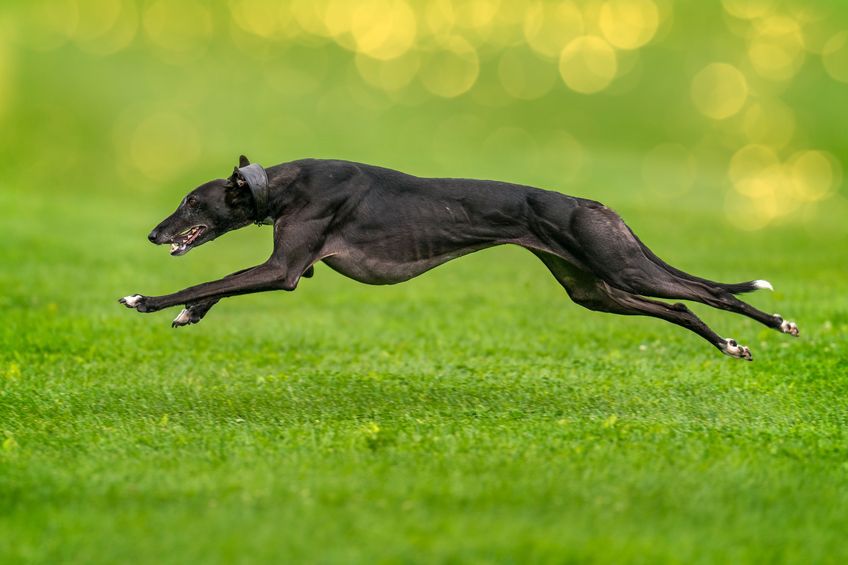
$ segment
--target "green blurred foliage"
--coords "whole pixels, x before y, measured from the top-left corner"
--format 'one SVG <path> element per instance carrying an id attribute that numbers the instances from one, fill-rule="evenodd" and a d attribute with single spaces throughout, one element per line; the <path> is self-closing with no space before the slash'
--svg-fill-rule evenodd
<path id="1" fill-rule="evenodd" d="M 821 208 L 845 207 L 841 191 L 848 117 L 843 107 L 848 88 L 848 4 L 822 1 L 736 0 L 713 1 L 631 0 L 541 2 L 533 0 L 485 0 L 414 2 L 403 0 L 183 1 L 93 0 L 6 2 L 0 10 L 0 144 L 4 153 L 2 189 L 24 194 L 62 192 L 178 195 L 207 177 L 224 175 L 242 151 L 265 165 L 308 156 L 342 158 L 392 166 L 422 175 L 494 177 L 578 193 L 629 193 L 683 203 L 702 191 L 739 228 L 756 229 L 801 216 L 814 219 Z"/>

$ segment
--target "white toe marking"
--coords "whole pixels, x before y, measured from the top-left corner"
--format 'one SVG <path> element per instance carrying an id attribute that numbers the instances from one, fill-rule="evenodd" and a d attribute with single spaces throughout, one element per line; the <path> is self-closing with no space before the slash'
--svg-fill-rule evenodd
<path id="1" fill-rule="evenodd" d="M 725 344 L 722 349 L 725 354 L 732 357 L 751 360 L 751 356 L 749 348 L 738 344 L 733 339 L 725 338 Z"/>
<path id="2" fill-rule="evenodd" d="M 788 320 L 783 320 L 780 326 L 780 330 L 784 333 L 791 334 L 789 335 L 797 336 L 799 333 L 797 326 L 794 322 L 786 321 Z"/>
<path id="3" fill-rule="evenodd" d="M 775 290 L 774 289 L 772 285 L 769 281 L 765 280 L 754 280 L 753 283 L 754 287 L 758 289 L 766 289 L 771 291 Z"/>
<path id="4" fill-rule="evenodd" d="M 143 296 L 136 294 L 134 295 L 130 295 L 123 298 L 124 304 L 130 307 L 136 307 L 140 302 Z"/>
<path id="5" fill-rule="evenodd" d="M 189 322 L 190 318 L 190 313 L 188 309 L 183 309 L 173 321 L 174 323 L 179 324 L 185 324 Z"/>

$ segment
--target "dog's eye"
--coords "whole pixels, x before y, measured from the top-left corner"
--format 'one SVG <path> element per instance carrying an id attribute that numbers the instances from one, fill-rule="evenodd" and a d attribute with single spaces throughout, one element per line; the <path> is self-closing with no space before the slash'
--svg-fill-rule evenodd
<path id="1" fill-rule="evenodd" d="M 187 198 L 186 203 L 187 207 L 192 208 L 193 208 L 197 205 L 198 201 L 198 200 L 195 196 L 191 196 Z"/>

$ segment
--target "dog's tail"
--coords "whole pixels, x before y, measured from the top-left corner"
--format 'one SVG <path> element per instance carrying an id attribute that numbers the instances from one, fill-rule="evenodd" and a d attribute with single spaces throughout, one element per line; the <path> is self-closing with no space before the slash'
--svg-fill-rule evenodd
<path id="1" fill-rule="evenodd" d="M 692 281 L 703 283 L 710 286 L 718 287 L 732 294 L 739 294 L 751 292 L 762 289 L 775 290 L 769 281 L 760 279 L 737 283 L 723 283 L 695 276 L 680 270 L 668 264 L 652 252 L 631 230 L 633 236 L 639 244 L 643 252 L 650 261 L 662 268 L 671 274 L 682 279 Z"/>

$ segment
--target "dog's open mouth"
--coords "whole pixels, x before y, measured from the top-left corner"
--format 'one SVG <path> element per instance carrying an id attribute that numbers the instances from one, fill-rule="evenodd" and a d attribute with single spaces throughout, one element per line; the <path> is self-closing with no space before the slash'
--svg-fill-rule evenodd
<path id="1" fill-rule="evenodd" d="M 197 225 L 185 230 L 173 238 L 171 242 L 170 253 L 173 256 L 177 256 L 185 254 L 189 249 L 194 241 L 196 241 L 205 231 L 207 227 L 203 225 Z"/>

